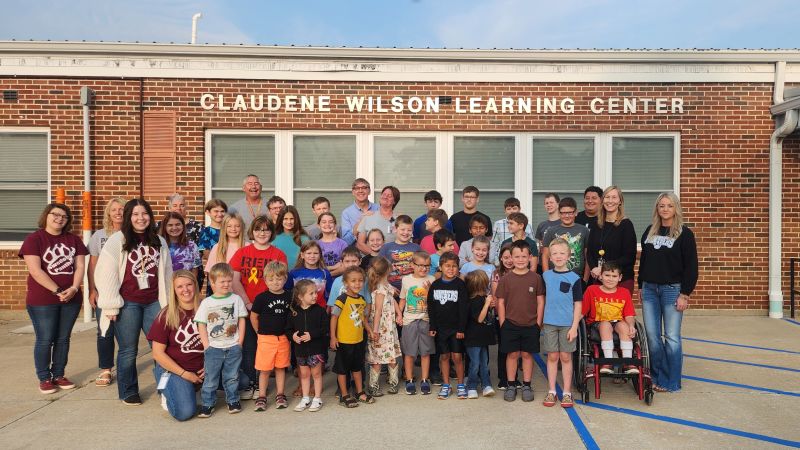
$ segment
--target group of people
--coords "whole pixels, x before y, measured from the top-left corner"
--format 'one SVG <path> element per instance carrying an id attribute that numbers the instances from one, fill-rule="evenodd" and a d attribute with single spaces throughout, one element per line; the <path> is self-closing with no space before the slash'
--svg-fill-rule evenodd
<path id="1" fill-rule="evenodd" d="M 371 185 L 360 177 L 352 183 L 354 203 L 343 210 L 338 221 L 325 197 L 314 198 L 311 208 L 317 220 L 303 228 L 298 210 L 276 195 L 264 202 L 258 176 L 248 174 L 243 183 L 244 198 L 229 207 L 218 198 L 206 202 L 207 227 L 187 217 L 185 201 L 178 193 L 169 198 L 169 209 L 157 224 L 150 204 L 142 199 L 111 198 L 103 214 L 103 228 L 93 235 L 88 248 L 71 232 L 72 214 L 68 206 L 52 202 L 42 212 L 38 230 L 27 237 L 19 253 L 30 271 L 26 303 L 35 331 L 34 360 L 42 394 L 76 387 L 65 375 L 70 333 L 81 306 L 81 284 L 88 254 L 90 300 L 98 321 L 97 351 L 100 371 L 94 383 L 101 387 L 113 384 L 115 340 L 117 345 L 116 378 L 119 397 L 125 405 L 141 405 L 135 362 L 141 330 L 152 345 L 155 376 L 163 407 L 179 421 L 194 417 L 198 408 L 195 392 L 200 391 L 199 417 L 212 416 L 221 389 L 230 413 L 241 412 L 241 400 L 253 398 L 255 411 L 266 410 L 269 379 L 275 378 L 275 407 L 289 407 L 285 386 L 289 369 L 299 377 L 297 411 L 322 409 L 322 375 L 327 368 L 337 374 L 339 404 L 349 407 L 372 403 L 384 394 L 380 379 L 385 365 L 387 393 L 428 394 L 439 384 L 438 398 L 473 399 L 503 390 L 505 400 L 533 401 L 533 354 L 547 352 L 548 389 L 543 405 L 556 405 L 556 374 L 561 363 L 563 382 L 562 407 L 571 407 L 572 356 L 580 319 L 599 330 L 602 350 L 608 358 L 614 352 L 613 333 L 619 334 L 621 356 L 629 358 L 635 336 L 633 301 L 637 239 L 632 222 L 625 216 L 623 195 L 619 186 L 586 188 L 580 213 L 575 199 L 547 193 L 544 206 L 549 218 L 533 229 L 515 197 L 505 200 L 505 218 L 493 222 L 477 209 L 481 191 L 472 185 L 462 190 L 463 209 L 450 216 L 440 208 L 443 196 L 432 190 L 423 196 L 427 212 L 417 219 L 395 213 L 401 191 L 389 185 L 377 192 L 378 203 L 370 203 Z M 656 391 L 672 392 L 680 390 L 682 355 L 679 325 L 699 276 L 694 233 L 684 224 L 680 201 L 674 193 L 662 193 L 655 202 L 651 224 L 642 232 L 638 283 L 650 351 L 651 374 Z M 490 347 L 497 344 L 497 384 L 492 382 L 488 365 Z M 634 372 L 638 368 L 603 366 L 601 373 Z"/>

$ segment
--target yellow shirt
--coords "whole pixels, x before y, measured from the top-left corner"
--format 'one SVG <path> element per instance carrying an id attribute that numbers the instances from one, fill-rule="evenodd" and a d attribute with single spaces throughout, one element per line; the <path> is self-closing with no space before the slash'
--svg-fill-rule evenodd
<path id="1" fill-rule="evenodd" d="M 364 337 L 365 314 L 366 300 L 361 296 L 354 298 L 350 296 L 345 292 L 335 300 L 333 314 L 338 316 L 336 335 L 339 342 L 345 344 L 356 344 L 362 342 Z"/>

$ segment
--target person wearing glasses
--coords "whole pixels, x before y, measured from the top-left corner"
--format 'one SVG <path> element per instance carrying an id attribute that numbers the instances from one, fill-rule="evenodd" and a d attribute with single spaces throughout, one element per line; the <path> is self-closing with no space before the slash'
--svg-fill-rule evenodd
<path id="1" fill-rule="evenodd" d="M 554 239 L 559 238 L 567 242 L 570 248 L 570 256 L 566 264 L 568 269 L 575 272 L 579 276 L 586 282 L 588 279 L 588 270 L 585 269 L 585 262 L 586 242 L 590 231 L 584 226 L 577 226 L 575 221 L 577 214 L 577 203 L 572 197 L 565 197 L 558 202 L 558 211 L 560 215 L 560 220 L 559 224 L 548 227 L 543 236 L 543 245 L 541 254 L 542 270 L 546 271 L 550 269 L 552 265 L 549 257 L 549 245 Z"/>
<path id="2" fill-rule="evenodd" d="M 266 215 L 269 213 L 267 203 L 263 201 L 262 194 L 262 185 L 257 175 L 249 174 L 244 178 L 242 189 L 245 195 L 244 198 L 234 203 L 229 207 L 228 212 L 230 214 L 238 213 L 242 218 L 244 222 L 244 229 L 248 230 L 251 224 L 255 218 L 261 215 Z"/>
<path id="3" fill-rule="evenodd" d="M 357 234 L 356 228 L 365 212 L 378 212 L 378 205 L 369 201 L 369 195 L 371 191 L 371 187 L 368 181 L 363 178 L 356 178 L 352 184 L 352 192 L 355 202 L 343 210 L 341 214 L 341 222 L 342 238 L 350 245 L 355 243 Z M 369 252 L 364 253 L 369 254 Z"/>

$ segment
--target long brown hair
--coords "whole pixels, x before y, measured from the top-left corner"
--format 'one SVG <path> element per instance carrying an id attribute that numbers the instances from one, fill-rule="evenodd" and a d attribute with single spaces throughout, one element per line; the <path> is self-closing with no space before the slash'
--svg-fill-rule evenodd
<path id="1" fill-rule="evenodd" d="M 62 234 L 70 232 L 73 220 L 73 216 L 71 211 L 65 204 L 59 203 L 54 202 L 47 205 L 42 212 L 38 220 L 38 228 L 42 229 L 46 228 L 47 221 L 47 217 L 53 209 L 61 209 L 65 212 L 66 216 L 66 222 L 62 230 Z"/>
<path id="2" fill-rule="evenodd" d="M 302 245 L 302 236 L 308 236 L 303 227 L 301 221 L 298 211 L 293 205 L 286 205 L 279 214 L 275 226 L 275 235 L 279 235 L 285 232 L 292 233 L 295 244 L 299 246 Z M 295 219 L 294 228 L 290 230 L 285 230 L 283 226 L 283 219 L 287 213 L 291 213 Z"/>
<path id="3" fill-rule="evenodd" d="M 166 212 L 162 219 L 160 224 L 159 233 L 165 240 L 168 244 L 171 243 L 170 237 L 167 232 L 167 225 L 170 220 L 174 219 L 179 220 L 182 226 L 182 230 L 181 234 L 178 238 L 177 245 L 184 246 L 188 245 L 188 239 L 186 231 L 186 223 L 184 218 L 180 214 L 175 212 L 170 211 Z"/>
<path id="4" fill-rule="evenodd" d="M 319 253 L 319 259 L 315 268 L 320 269 L 327 270 L 324 261 L 322 257 L 322 251 L 321 247 L 317 241 L 312 240 L 308 240 L 300 246 L 299 255 L 294 268 L 301 268 L 306 267 L 305 262 L 303 255 L 306 251 L 312 248 L 316 248 Z"/>

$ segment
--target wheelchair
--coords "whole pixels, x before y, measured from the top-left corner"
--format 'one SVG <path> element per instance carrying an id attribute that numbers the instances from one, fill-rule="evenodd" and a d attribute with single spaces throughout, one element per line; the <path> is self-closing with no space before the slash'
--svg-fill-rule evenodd
<path id="1" fill-rule="evenodd" d="M 604 358 L 601 347 L 599 333 L 595 330 L 590 331 L 584 319 L 581 319 L 578 329 L 577 344 L 576 350 L 573 356 L 574 366 L 574 385 L 584 403 L 589 403 L 589 385 L 594 383 L 594 393 L 595 399 L 599 399 L 601 394 L 601 378 L 608 378 L 620 380 L 625 383 L 630 382 L 639 399 L 644 401 L 648 406 L 652 404 L 654 393 L 653 386 L 650 374 L 649 351 L 644 326 L 638 319 L 635 323 L 636 335 L 633 341 L 633 352 L 631 358 L 622 358 L 619 346 L 619 337 L 614 331 L 614 353 L 620 357 L 612 358 Z M 616 368 L 628 365 L 636 366 L 639 374 L 629 374 L 622 371 L 616 371 L 611 374 L 601 373 L 600 368 L 604 365 L 611 365 Z"/>

